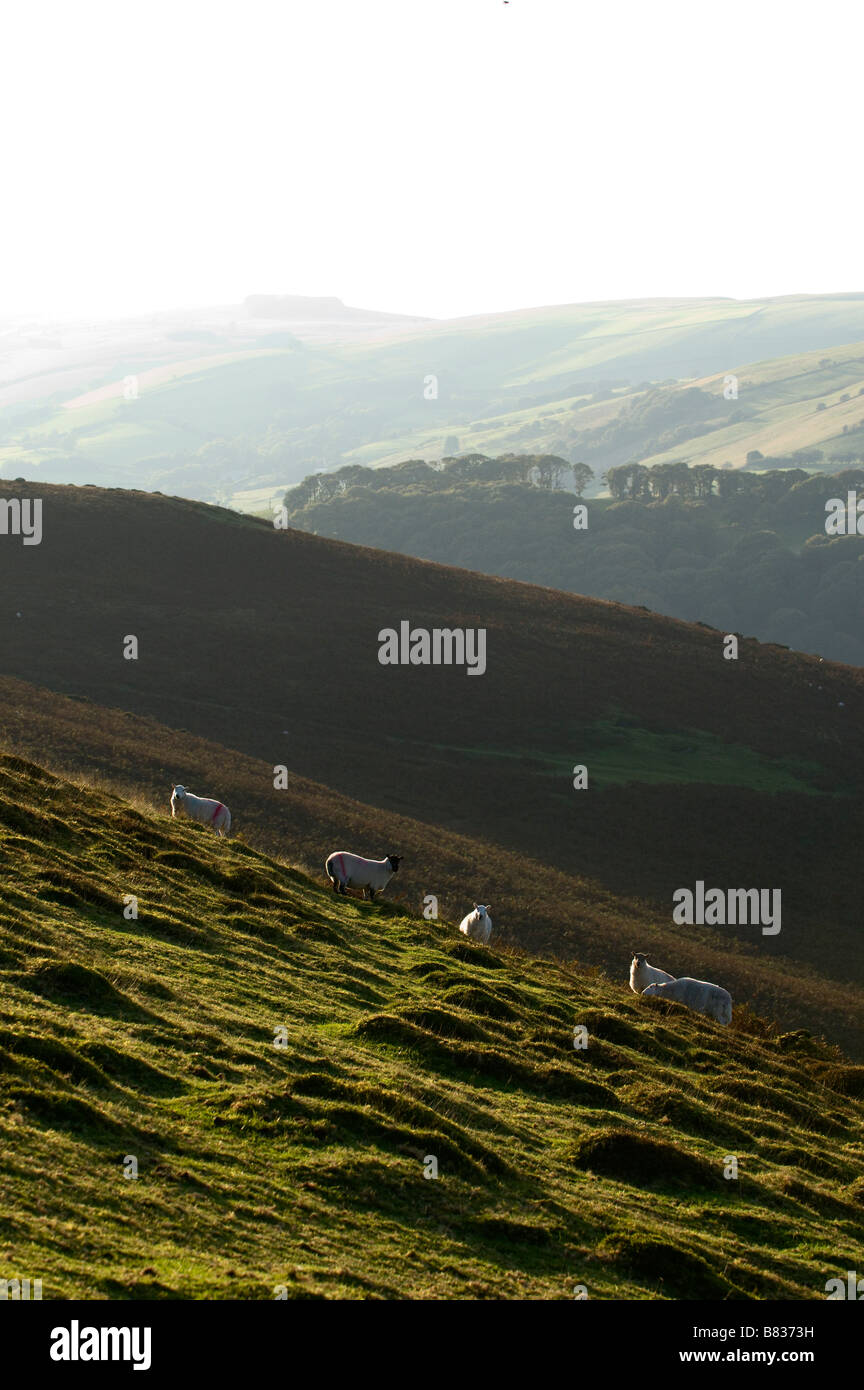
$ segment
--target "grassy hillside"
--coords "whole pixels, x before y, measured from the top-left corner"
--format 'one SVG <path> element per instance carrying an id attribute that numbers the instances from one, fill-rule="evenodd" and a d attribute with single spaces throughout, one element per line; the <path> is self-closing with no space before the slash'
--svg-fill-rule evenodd
<path id="1" fill-rule="evenodd" d="M 276 858 L 285 856 L 317 881 L 324 881 L 323 861 L 332 848 L 349 845 L 378 858 L 388 851 L 404 854 L 404 862 L 386 897 L 408 913 L 419 914 L 431 892 L 444 919 L 459 921 L 474 900 L 493 901 L 496 941 L 602 968 L 614 981 L 626 980 L 632 951 L 643 948 L 675 973 L 723 981 L 737 1002 L 771 1017 L 787 1029 L 801 1028 L 839 1043 L 864 1060 L 864 989 L 856 973 L 860 960 L 854 932 L 831 924 L 828 940 L 838 955 L 843 941 L 851 958 L 846 971 L 829 969 L 825 936 L 797 938 L 779 953 L 752 940 L 707 928 L 675 926 L 667 909 L 607 888 L 592 874 L 569 875 L 547 861 L 495 844 L 477 825 L 462 833 L 351 799 L 341 791 L 292 775 L 286 788 L 274 790 L 271 768 L 261 761 L 141 717 L 95 706 L 90 701 L 57 696 L 20 682 L 0 679 L 0 746 L 31 759 L 43 758 L 72 778 L 121 795 L 146 814 L 165 814 L 171 785 L 177 779 L 199 791 L 217 788 L 233 811 L 235 828 L 249 844 Z"/>
<path id="2" fill-rule="evenodd" d="M 682 380 L 614 378 L 579 389 L 578 383 L 558 395 L 525 400 L 524 404 L 452 428 L 444 453 L 551 453 L 590 464 L 598 478 L 593 491 L 601 490 L 603 473 L 611 467 L 637 460 L 649 465 L 682 461 L 722 468 L 743 468 L 752 450 L 770 457 L 820 453 L 820 466 L 829 469 L 864 458 L 864 341 L 845 346 L 777 357 L 756 362 L 734 357 L 711 375 L 693 377 L 684 372 Z M 376 442 L 343 452 L 342 463 L 389 467 L 409 457 L 439 458 L 442 452 L 440 434 L 434 429 L 405 431 L 383 444 Z M 725 396 L 729 377 L 735 377 L 737 395 Z"/>
<path id="3" fill-rule="evenodd" d="M 533 870 L 525 872 L 511 908 L 514 939 L 567 952 L 596 904 L 641 899 L 658 927 L 671 932 L 672 894 L 698 881 L 782 890 L 783 932 L 772 938 L 749 926 L 705 929 L 720 964 L 747 956 L 754 968 L 802 964 L 818 975 L 823 1025 L 855 1047 L 845 987 L 862 983 L 857 869 L 863 825 L 856 789 L 864 772 L 864 673 L 742 639 L 738 661 L 724 661 L 721 633 L 617 606 L 274 529 L 203 505 L 117 492 L 44 488 L 45 532 L 41 546 L 0 545 L 0 646 L 7 675 L 145 717 L 258 760 L 259 791 L 272 801 L 274 767 L 425 829 L 413 835 L 431 875 L 442 831 L 559 872 L 558 909 L 538 928 L 533 921 Z M 405 619 L 425 627 L 482 627 L 487 631 L 488 669 L 479 679 L 456 667 L 385 667 L 378 663 L 378 632 Z M 115 774 L 138 776 L 137 750 L 102 745 Z M 609 950 L 630 952 L 627 912 L 618 914 Z M 82 707 L 88 747 L 102 738 L 102 713 Z M 195 783 L 160 755 L 160 799 L 170 779 Z M 218 769 L 201 761 L 198 792 L 228 793 L 211 782 Z M 571 769 L 584 761 L 598 782 L 574 791 Z M 127 633 L 141 641 L 138 661 L 122 659 Z M 480 857 L 468 893 L 479 897 L 485 860 Z M 390 851 L 375 835 L 363 841 L 376 856 Z M 681 927 L 676 941 L 705 942 L 700 933 Z M 26 727 L 30 712 L 25 701 L 11 721 Z M 55 747 L 50 716 L 45 718 L 45 750 Z M 783 994 L 765 975 L 764 991 Z"/>
<path id="4" fill-rule="evenodd" d="M 823 456 L 815 465 L 829 472 L 848 462 L 864 460 L 864 341 L 826 352 L 822 349 L 730 368 L 727 373 L 714 374 L 667 390 L 663 405 L 669 417 L 668 441 L 648 430 L 633 452 L 648 467 L 684 458 L 692 465 L 744 467 L 749 453 L 758 451 L 767 458 L 786 458 L 802 451 L 811 459 L 805 466 L 813 468 L 813 450 Z M 717 402 L 713 411 L 709 406 L 695 428 L 688 418 L 685 396 L 696 391 Z M 724 399 L 724 381 L 730 372 L 737 376 L 737 398 Z"/>
<path id="5" fill-rule="evenodd" d="M 235 497 L 252 509 L 307 473 L 351 462 L 374 464 L 474 450 L 557 452 L 604 469 L 634 456 L 663 455 L 665 435 L 690 439 L 696 398 L 704 451 L 710 430 L 719 462 L 743 462 L 749 448 L 788 450 L 818 444 L 829 452 L 861 446 L 863 409 L 839 399 L 864 385 L 864 294 L 739 301 L 724 299 L 662 300 L 558 306 L 437 323 L 394 323 L 358 340 L 352 323 L 325 342 L 299 324 L 243 319 L 189 319 L 184 333 L 114 327 L 98 350 L 60 346 L 47 352 L 29 348 L 19 368 L 0 362 L 0 476 L 144 487 L 211 499 Z M 721 384 L 729 372 L 740 376 L 740 399 L 725 402 Z M 127 375 L 138 379 L 134 399 L 123 395 Z M 821 396 L 830 408 L 815 415 Z"/>
<path id="6" fill-rule="evenodd" d="M 450 925 L 405 916 L 392 906 L 337 900 L 282 862 L 55 776 L 18 758 L 0 757 L 0 861 L 7 887 L 0 909 L 0 1126 L 4 1199 L 0 1222 L 2 1277 L 43 1278 L 45 1298 L 272 1298 L 282 1285 L 290 1297 L 569 1298 L 580 1283 L 592 1298 L 823 1299 L 826 1280 L 853 1266 L 862 1235 L 861 1073 L 829 1049 L 740 1013 L 729 1031 L 668 1005 L 649 1005 L 585 969 L 462 942 Z M 130 892 L 138 898 L 138 920 L 124 920 L 122 902 Z M 723 1179 L 728 1154 L 738 1157 L 739 1179 Z M 572 1048 L 577 1024 L 587 1027 L 588 1049 Z M 438 1161 L 438 1180 L 422 1176 L 429 1155 Z M 137 1180 L 123 1178 L 130 1156 L 137 1160 Z"/>
<path id="7" fill-rule="evenodd" d="M 550 452 L 591 465 L 600 481 L 606 469 L 636 460 L 650 466 L 684 460 L 717 468 L 742 468 L 753 450 L 773 459 L 805 452 L 811 460 L 815 450 L 822 457 L 816 465 L 827 470 L 864 458 L 864 341 L 826 350 L 822 348 L 758 361 L 737 357 L 727 360 L 720 371 L 705 375 L 684 373 L 685 380 L 609 382 L 603 390 L 563 393 L 558 400 L 539 401 L 474 422 L 456 433 L 447 452 L 479 452 L 495 455 L 511 452 Z M 347 452 L 343 462 L 392 465 L 408 457 L 439 457 L 438 440 L 433 430 L 424 434 L 408 433 L 393 442 L 384 455 L 376 445 Z M 726 396 L 730 377 L 734 377 L 734 395 Z"/>
<path id="8" fill-rule="evenodd" d="M 649 453 L 642 459 L 648 466 L 685 455 L 692 464 L 744 466 L 747 453 L 756 449 L 767 457 L 786 456 L 799 451 L 820 450 L 824 456 L 822 468 L 836 468 L 839 463 L 864 457 L 864 342 L 825 351 L 819 350 L 741 367 L 737 403 L 743 418 L 731 425 L 717 419 L 718 428 L 684 442 L 684 446 Z M 713 376 L 691 383 L 695 389 L 722 396 L 724 376 Z"/>

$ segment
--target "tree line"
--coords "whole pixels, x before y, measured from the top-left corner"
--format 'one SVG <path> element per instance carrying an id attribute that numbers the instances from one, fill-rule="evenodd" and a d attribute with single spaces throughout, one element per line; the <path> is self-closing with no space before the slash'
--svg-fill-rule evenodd
<path id="1" fill-rule="evenodd" d="M 360 465 L 347 465 L 332 471 L 309 475 L 286 493 L 285 504 L 291 513 L 311 504 L 323 504 L 346 495 L 356 489 L 409 491 L 434 493 L 446 491 L 457 483 L 508 482 L 553 491 L 565 488 L 580 496 L 595 477 L 594 470 L 584 463 L 573 463 L 552 454 L 520 454 L 510 453 L 495 457 L 472 453 L 429 462 L 421 459 L 411 459 L 395 465 L 370 468 Z"/>

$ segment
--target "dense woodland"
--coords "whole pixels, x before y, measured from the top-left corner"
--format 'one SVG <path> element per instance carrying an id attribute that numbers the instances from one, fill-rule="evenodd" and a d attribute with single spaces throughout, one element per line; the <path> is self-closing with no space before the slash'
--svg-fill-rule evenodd
<path id="1" fill-rule="evenodd" d="M 508 455 L 497 458 L 472 455 L 430 463 L 414 459 L 391 468 L 371 469 L 355 466 L 309 477 L 286 495 L 289 525 L 324 535 L 513 578 L 631 604 L 855 664 L 864 664 L 864 536 L 826 535 L 826 502 L 856 489 L 864 498 L 864 467 L 814 475 L 797 466 L 754 471 L 692 467 L 683 462 L 650 469 L 634 463 L 610 469 L 604 477 L 611 497 L 576 501 L 593 480 L 591 467 L 548 455 Z M 754 460 L 762 469 L 776 460 Z"/>

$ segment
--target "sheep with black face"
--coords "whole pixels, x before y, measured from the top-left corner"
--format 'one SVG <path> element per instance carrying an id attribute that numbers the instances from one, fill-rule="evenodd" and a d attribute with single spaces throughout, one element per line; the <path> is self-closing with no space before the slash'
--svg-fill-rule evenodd
<path id="1" fill-rule="evenodd" d="M 372 902 L 376 892 L 382 892 L 399 868 L 402 856 L 390 855 L 379 861 L 372 860 L 344 851 L 331 853 L 326 861 L 326 871 L 336 893 L 345 895 L 348 887 L 361 888 L 365 898 Z"/>

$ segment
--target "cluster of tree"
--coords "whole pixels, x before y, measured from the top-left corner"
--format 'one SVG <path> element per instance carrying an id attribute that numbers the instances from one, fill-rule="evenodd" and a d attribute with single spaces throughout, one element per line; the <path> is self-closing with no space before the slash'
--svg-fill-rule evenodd
<path id="1" fill-rule="evenodd" d="M 730 463 L 719 469 L 711 465 L 690 465 L 684 460 L 647 467 L 639 463 L 621 465 L 609 469 L 604 477 L 612 497 L 617 500 L 652 501 L 675 495 L 688 500 L 702 500 L 714 497 L 726 500 L 736 497 L 746 497 L 756 500 L 764 497 L 774 501 L 811 476 L 801 467 L 774 467 L 785 460 L 766 458 L 756 450 L 747 455 L 749 463 L 760 468 L 765 465 L 764 471 L 754 472 L 733 469 Z M 821 450 L 809 450 L 808 461 L 815 462 L 822 458 Z M 792 456 L 799 463 L 804 461 L 802 455 Z M 832 475 L 821 474 L 823 481 Z"/>
<path id="2" fill-rule="evenodd" d="M 295 488 L 286 498 L 291 524 L 323 535 L 633 605 L 856 664 L 864 664 L 864 536 L 827 536 L 825 502 L 855 489 L 864 498 L 864 468 L 812 475 L 801 469 L 755 473 L 718 470 L 718 477 L 680 463 L 648 485 L 630 483 L 611 498 L 587 501 L 588 529 L 574 529 L 574 493 L 555 489 L 551 468 L 544 484 L 529 480 L 512 455 L 500 461 L 476 456 L 435 466 L 416 460 L 393 469 L 357 470 L 326 495 Z"/>
<path id="3" fill-rule="evenodd" d="M 285 504 L 291 516 L 312 504 L 326 504 L 333 500 L 354 495 L 360 490 L 379 492 L 392 491 L 414 495 L 441 493 L 451 490 L 455 484 L 508 482 L 548 490 L 560 490 L 566 483 L 573 494 L 580 495 L 595 476 L 593 470 L 583 463 L 572 464 L 554 454 L 507 454 L 493 458 L 477 452 L 430 462 L 419 459 L 406 461 L 389 467 L 369 468 L 359 465 L 347 465 L 334 471 L 312 474 L 286 493 Z"/>
<path id="4" fill-rule="evenodd" d="M 686 461 L 682 460 L 649 468 L 639 463 L 622 464 L 609 469 L 604 477 L 611 495 L 616 500 L 628 499 L 638 501 L 662 500 L 673 495 L 688 499 L 701 499 L 716 495 L 724 498 L 739 489 L 739 475 L 731 470 L 716 469 L 709 465 L 690 466 Z"/>

